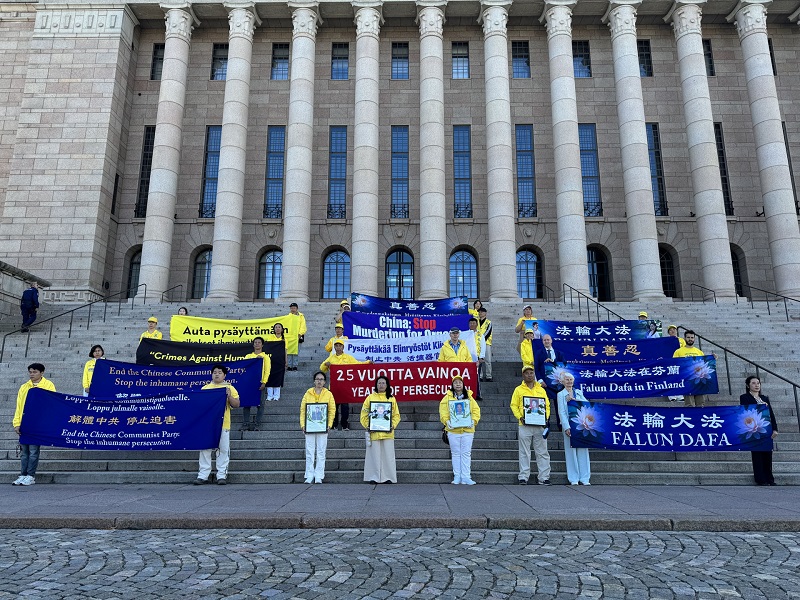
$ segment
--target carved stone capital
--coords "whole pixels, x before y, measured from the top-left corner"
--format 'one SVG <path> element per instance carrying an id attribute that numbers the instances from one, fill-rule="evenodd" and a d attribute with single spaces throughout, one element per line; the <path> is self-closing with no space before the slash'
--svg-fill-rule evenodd
<path id="1" fill-rule="evenodd" d="M 672 24 L 676 40 L 687 34 L 702 35 L 702 10 L 699 3 L 681 2 L 676 2 L 664 20 Z"/>
<path id="2" fill-rule="evenodd" d="M 237 3 L 226 3 L 225 7 L 229 12 L 229 39 L 236 37 L 241 37 L 252 43 L 256 26 L 260 24 L 260 20 L 254 11 L 254 3 L 245 4 Z"/>
<path id="3" fill-rule="evenodd" d="M 356 25 L 356 33 L 357 37 L 366 36 L 371 36 L 378 40 L 380 32 L 380 27 L 382 23 L 382 15 L 379 9 L 371 6 L 365 6 L 358 8 L 356 3 L 352 3 L 357 9 L 354 21 Z"/>
<path id="4" fill-rule="evenodd" d="M 640 2 L 632 2 L 628 3 L 622 2 L 611 2 L 603 18 L 603 22 L 606 22 L 610 30 L 612 40 L 620 35 L 636 35 L 636 26 L 637 12 L 636 7 Z"/>
<path id="5" fill-rule="evenodd" d="M 161 7 L 165 11 L 166 39 L 173 37 L 179 38 L 189 43 L 191 40 L 192 31 L 199 23 L 191 8 L 188 3 L 183 5 L 169 4 L 162 4 Z"/>
<path id="6" fill-rule="evenodd" d="M 128 45 L 132 42 L 134 27 L 139 24 L 132 12 L 125 5 L 118 8 L 99 8 L 88 6 L 68 5 L 62 8 L 44 8 L 37 10 L 33 36 L 38 37 L 121 37 Z"/>
<path id="7" fill-rule="evenodd" d="M 498 35 L 507 36 L 507 30 L 508 12 L 507 7 L 502 5 L 493 4 L 485 7 L 481 14 L 479 20 L 482 24 L 485 39 L 493 35 Z"/>
<path id="8" fill-rule="evenodd" d="M 312 5 L 297 5 L 293 7 L 292 19 L 293 23 L 293 38 L 301 36 L 309 37 L 315 39 L 319 23 L 321 22 L 317 10 L 317 4 Z"/>
<path id="9" fill-rule="evenodd" d="M 740 0 L 734 9 L 727 17 L 728 22 L 734 22 L 740 39 L 742 39 L 753 33 L 767 33 L 766 19 L 767 15 L 766 3 L 772 0 Z"/>
<path id="10" fill-rule="evenodd" d="M 571 37 L 572 32 L 571 28 L 572 6 L 574 6 L 574 2 L 570 3 L 562 3 L 546 2 L 544 12 L 539 20 L 544 22 L 549 40 L 558 35 L 567 35 Z"/>
<path id="11" fill-rule="evenodd" d="M 433 35 L 443 38 L 443 27 L 445 20 L 443 6 L 431 6 L 418 4 L 420 8 L 417 19 L 421 38 L 429 35 Z"/>

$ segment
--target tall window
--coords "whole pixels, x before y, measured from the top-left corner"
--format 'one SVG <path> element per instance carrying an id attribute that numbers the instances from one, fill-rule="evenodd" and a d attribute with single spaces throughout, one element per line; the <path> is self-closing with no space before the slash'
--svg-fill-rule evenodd
<path id="1" fill-rule="evenodd" d="M 531 78 L 529 45 L 528 41 L 512 41 L 512 78 Z"/>
<path id="2" fill-rule="evenodd" d="M 226 80 L 227 71 L 229 43 L 225 43 L 223 44 L 213 44 L 212 61 L 210 80 Z"/>
<path id="3" fill-rule="evenodd" d="M 346 219 L 346 188 L 347 166 L 347 126 L 330 126 L 329 172 L 329 185 L 327 218 L 332 219 Z"/>
<path id="4" fill-rule="evenodd" d="M 450 296 L 465 296 L 473 298 L 479 297 L 478 296 L 477 263 L 475 257 L 469 251 L 455 251 L 451 256 L 449 262 Z"/>
<path id="5" fill-rule="evenodd" d="M 272 48 L 271 77 L 272 80 L 288 80 L 289 74 L 289 68 L 290 48 L 288 43 L 273 43 Z"/>
<path id="6" fill-rule="evenodd" d="M 119 173 L 115 174 L 115 178 L 112 196 L 111 211 L 112 215 L 116 213 L 116 208 L 118 196 L 120 177 Z"/>
<path id="7" fill-rule="evenodd" d="M 409 218 L 409 131 L 408 126 L 392 126 L 392 165 L 391 218 Z"/>
<path id="8" fill-rule="evenodd" d="M 144 132 L 142 152 L 139 177 L 139 184 L 135 209 L 134 217 L 139 218 L 145 218 L 146 216 L 150 181 L 151 175 L 155 133 L 156 126 L 146 126 Z"/>
<path id="9" fill-rule="evenodd" d="M 677 298 L 676 272 L 673 257 L 671 253 L 668 249 L 660 247 L 659 249 L 661 274 L 662 280 L 662 286 L 665 296 L 672 298 Z"/>
<path id="10" fill-rule="evenodd" d="M 126 293 L 126 297 L 130 298 L 136 295 L 139 283 L 141 264 L 141 251 L 138 251 L 131 257 L 129 266 Z"/>
<path id="11" fill-rule="evenodd" d="M 219 166 L 219 161 L 222 126 L 208 126 L 207 131 L 206 150 L 204 164 L 204 176 L 202 186 L 202 201 L 200 206 L 199 215 L 200 218 L 213 218 L 215 214 Z"/>
<path id="12" fill-rule="evenodd" d="M 589 40 L 575 40 L 572 43 L 574 78 L 588 78 L 592 77 L 591 61 Z"/>
<path id="13" fill-rule="evenodd" d="M 543 287 L 542 264 L 540 258 L 535 252 L 528 250 L 521 250 L 516 253 L 517 288 L 520 298 L 540 298 L 543 294 Z"/>
<path id="14" fill-rule="evenodd" d="M 333 43 L 332 46 L 331 73 L 331 80 L 347 80 L 349 77 L 349 43 Z"/>
<path id="15" fill-rule="evenodd" d="M 153 81 L 161 80 L 163 69 L 165 47 L 165 43 L 157 43 L 153 45 L 153 54 L 151 63 L 150 80 L 155 80 Z"/>
<path id="16" fill-rule="evenodd" d="M 537 217 L 535 184 L 534 151 L 533 142 L 533 125 L 516 125 L 515 131 L 516 135 L 517 188 L 518 192 L 518 216 L 522 218 Z"/>
<path id="17" fill-rule="evenodd" d="M 773 76 L 777 76 L 777 70 L 775 56 L 772 39 L 768 37 L 768 46 L 770 54 L 771 64 L 772 68 Z"/>
<path id="18" fill-rule="evenodd" d="M 454 218 L 472 218 L 471 177 L 471 127 L 467 125 L 455 125 L 453 129 L 454 191 L 455 195 Z"/>
<path id="19" fill-rule="evenodd" d="M 579 135 L 581 162 L 585 216 L 602 216 L 602 207 L 599 171 L 598 153 L 595 124 L 579 124 Z"/>
<path id="20" fill-rule="evenodd" d="M 591 295 L 601 301 L 607 301 L 611 300 L 609 275 L 609 268 L 607 256 L 601 249 L 591 247 L 587 249 L 587 257 L 589 280 L 589 290 Z"/>
<path id="21" fill-rule="evenodd" d="M 193 273 L 192 298 L 203 298 L 207 297 L 210 287 L 210 280 L 212 261 L 212 250 L 209 249 L 201 252 L 195 259 Z"/>
<path id="22" fill-rule="evenodd" d="M 397 250 L 388 255 L 386 261 L 386 297 L 391 299 L 412 300 L 414 297 L 414 261 L 412 255 L 408 252 L 404 250 Z"/>
<path id="23" fill-rule="evenodd" d="M 744 292 L 745 285 L 746 271 L 744 267 L 745 263 L 744 255 L 738 251 L 732 244 L 731 246 L 731 259 L 734 278 L 735 292 L 737 296 L 746 297 L 752 292 L 748 289 L 748 293 Z"/>
<path id="24" fill-rule="evenodd" d="M 800 205 L 798 205 L 798 200 L 796 187 L 793 170 L 792 158 L 790 150 L 789 140 L 785 122 L 782 122 L 782 126 L 786 150 L 791 182 L 792 183 L 793 195 L 796 206 L 796 210 L 799 215 L 800 213 Z"/>
<path id="25" fill-rule="evenodd" d="M 323 280 L 323 299 L 341 298 L 350 295 L 350 257 L 345 251 L 334 251 L 327 255 L 324 261 Z"/>
<path id="26" fill-rule="evenodd" d="M 392 55 L 391 78 L 395 80 L 405 80 L 409 79 L 409 46 L 408 42 L 392 42 Z"/>
<path id="27" fill-rule="evenodd" d="M 707 76 L 716 76 L 715 67 L 713 55 L 712 45 L 712 41 L 709 39 L 703 39 L 702 42 L 703 46 L 705 63 L 706 67 L 706 72 Z"/>
<path id="28" fill-rule="evenodd" d="M 714 123 L 715 140 L 716 142 L 719 166 L 722 189 L 726 215 L 731 216 L 734 214 L 734 210 L 729 179 L 726 156 L 724 138 L 722 127 L 722 123 Z"/>
<path id="29" fill-rule="evenodd" d="M 281 289 L 282 261 L 282 252 L 278 250 L 275 250 L 264 253 L 259 261 L 259 268 L 257 298 L 262 299 L 267 299 L 276 298 L 280 295 Z"/>
<path id="30" fill-rule="evenodd" d="M 469 46 L 468 42 L 452 42 L 452 79 L 469 79 L 470 75 L 469 62 Z"/>
<path id="31" fill-rule="evenodd" d="M 655 216 L 668 216 L 668 211 L 661 152 L 659 127 L 657 123 L 647 123 L 646 126 L 651 176 L 651 184 L 654 202 Z"/>
<path id="32" fill-rule="evenodd" d="M 268 135 L 265 196 L 263 217 L 279 219 L 282 217 L 282 208 L 284 185 L 285 141 L 285 126 L 268 126 Z"/>
<path id="33" fill-rule="evenodd" d="M 653 68 L 651 48 L 650 40 L 637 40 L 638 56 L 639 60 L 640 72 L 640 77 L 653 77 Z"/>

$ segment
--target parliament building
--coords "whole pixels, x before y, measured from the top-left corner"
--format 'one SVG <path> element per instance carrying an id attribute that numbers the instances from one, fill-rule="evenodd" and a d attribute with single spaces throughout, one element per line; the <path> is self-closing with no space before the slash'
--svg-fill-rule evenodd
<path id="1" fill-rule="evenodd" d="M 436 298 L 459 295 L 487 300 L 554 299 L 574 289 L 604 300 L 731 299 L 765 290 L 800 298 L 800 237 L 797 190 L 800 180 L 800 0 L 513 0 L 127 1 L 56 0 L 0 3 L 0 260 L 52 282 L 42 295 L 51 302 L 85 301 L 117 293 L 185 301 L 338 300 L 355 291 L 391 298 Z"/>

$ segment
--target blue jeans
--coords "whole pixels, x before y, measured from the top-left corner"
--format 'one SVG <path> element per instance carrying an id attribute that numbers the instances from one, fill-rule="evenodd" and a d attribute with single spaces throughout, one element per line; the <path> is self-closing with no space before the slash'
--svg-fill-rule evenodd
<path id="1" fill-rule="evenodd" d="M 295 368 L 298 366 L 299 360 L 299 355 L 297 354 L 288 354 L 287 357 L 288 363 L 288 367 Z"/>
<path id="2" fill-rule="evenodd" d="M 23 476 L 35 476 L 39 461 L 40 445 L 34 445 L 22 444 L 20 457 L 21 465 L 20 474 Z"/>

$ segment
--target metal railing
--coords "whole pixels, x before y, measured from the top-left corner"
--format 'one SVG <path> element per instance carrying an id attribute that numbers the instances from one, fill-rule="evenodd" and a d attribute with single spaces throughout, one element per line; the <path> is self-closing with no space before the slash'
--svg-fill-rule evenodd
<path id="1" fill-rule="evenodd" d="M 713 297 L 713 300 L 716 305 L 717 300 L 715 291 L 709 288 L 700 285 L 695 283 L 691 283 L 690 289 L 691 297 L 692 302 L 694 302 L 694 288 L 698 288 L 707 292 L 710 292 Z M 703 304 L 706 300 L 705 294 L 700 293 Z"/>
<path id="2" fill-rule="evenodd" d="M 106 321 L 109 299 L 119 297 L 117 302 L 118 306 L 118 316 L 121 312 L 121 305 L 123 300 L 127 300 L 129 295 L 132 288 L 96 300 L 69 310 L 29 326 L 25 332 L 21 328 L 7 333 L 3 336 L 0 348 L 0 363 L 3 359 L 6 343 L 8 336 L 19 333 L 27 333 L 24 357 L 28 356 L 31 334 L 34 327 L 40 329 L 43 324 L 50 323 L 47 347 L 51 347 L 54 322 L 62 317 L 69 315 L 70 322 L 69 323 L 68 338 L 71 338 L 75 314 L 78 311 L 88 307 L 86 329 L 89 329 L 91 322 L 92 306 L 98 303 L 104 303 L 103 314 L 103 322 Z M 147 286 L 144 283 L 137 286 L 136 290 L 144 286 L 145 294 L 142 301 L 142 305 L 146 303 Z M 131 308 L 134 307 L 136 295 L 131 296 Z M 126 294 L 124 298 L 121 295 Z"/>
<path id="3" fill-rule="evenodd" d="M 603 310 L 606 312 L 606 320 L 611 320 L 609 315 L 613 315 L 620 320 L 625 320 L 625 318 L 586 294 L 574 288 L 568 284 L 564 283 L 562 287 L 564 295 L 564 303 L 567 304 L 567 290 L 569 290 L 569 303 L 571 308 L 574 308 L 574 298 L 577 297 L 579 315 L 583 314 L 582 304 L 584 299 L 586 302 L 587 321 L 591 321 L 591 306 L 593 303 L 598 321 L 600 321 L 600 311 Z"/>
<path id="4" fill-rule="evenodd" d="M 168 292 L 179 288 L 181 289 L 181 293 L 180 298 L 182 299 L 177 301 L 182 301 L 183 295 L 183 284 L 178 284 L 162 292 L 161 296 L 160 303 L 164 303 L 164 299 Z M 167 299 L 167 302 L 175 302 L 175 300 Z"/>
<path id="5" fill-rule="evenodd" d="M 557 303 L 559 299 L 558 295 L 556 294 L 555 290 L 544 284 L 543 285 L 543 294 L 545 303 L 550 302 Z"/>
<path id="6" fill-rule="evenodd" d="M 755 370 L 755 376 L 761 379 L 761 372 L 766 373 L 792 387 L 795 405 L 795 414 L 797 421 L 799 431 L 800 429 L 800 394 L 798 393 L 800 389 L 800 385 L 758 364 L 736 352 L 733 351 L 701 335 L 695 333 L 695 338 L 701 342 L 697 346 L 702 350 L 702 342 L 710 344 L 722 352 L 725 365 L 725 372 L 729 395 L 734 396 L 731 379 L 729 356 L 733 356 L 750 366 Z M 678 327 L 678 331 L 690 329 L 680 324 Z M 717 362 L 717 370 L 719 374 L 719 362 Z M 743 385 L 741 389 L 745 389 Z"/>
<path id="7" fill-rule="evenodd" d="M 788 308 L 788 302 L 794 302 L 800 304 L 799 300 L 773 292 L 752 286 L 746 284 L 742 284 L 742 287 L 761 292 L 765 294 L 765 301 L 768 314 L 771 314 L 770 303 L 770 297 L 774 296 L 777 298 L 783 299 L 785 313 L 787 321 L 790 320 Z M 749 300 L 752 308 L 755 308 L 752 291 L 749 296 Z M 737 294 L 736 299 L 738 305 L 738 296 Z"/>

